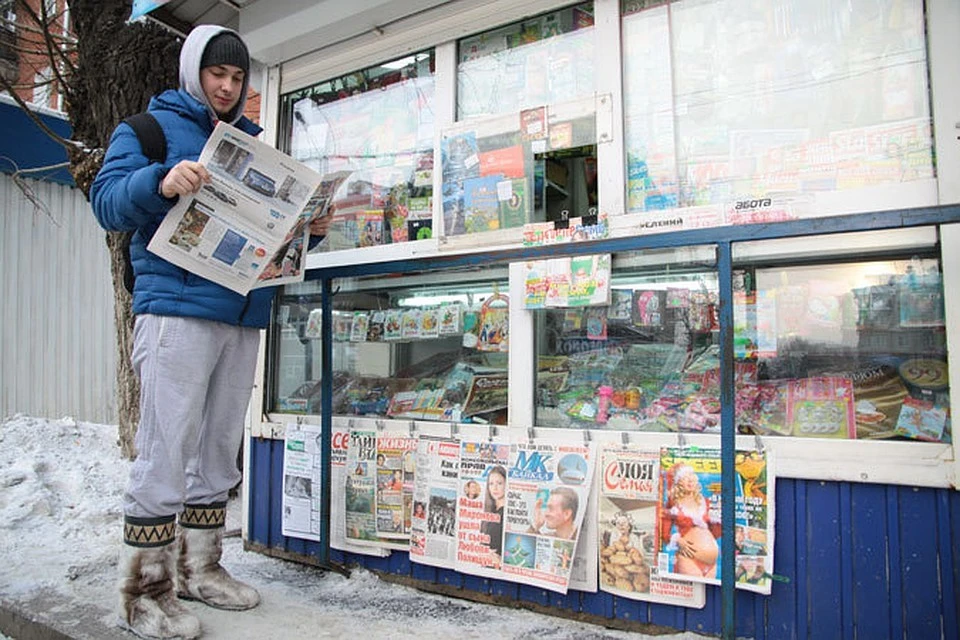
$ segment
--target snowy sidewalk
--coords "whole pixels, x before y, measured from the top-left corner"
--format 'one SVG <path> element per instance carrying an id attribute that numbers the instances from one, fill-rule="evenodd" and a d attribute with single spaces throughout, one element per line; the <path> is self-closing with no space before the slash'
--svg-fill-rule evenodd
<path id="1" fill-rule="evenodd" d="M 74 422 L 71 418 L 50 421 L 18 415 L 0 424 L 0 632 L 18 640 L 49 639 L 106 640 L 135 638 L 115 627 L 116 566 L 121 536 L 120 497 L 130 463 L 120 460 L 114 426 Z M 281 640 L 358 637 L 365 640 L 449 638 L 468 639 L 635 639 L 654 636 L 623 632 L 525 611 L 453 599 L 382 581 L 374 574 L 358 568 L 349 577 L 243 550 L 242 539 L 233 536 L 224 540 L 224 565 L 238 578 L 250 583 L 262 593 L 262 605 L 248 612 L 222 612 L 194 602 L 184 602 L 200 619 L 206 640 L 276 639 Z M 240 526 L 237 505 L 228 510 L 227 530 Z M 655 637 L 661 640 L 692 640 L 704 637 L 689 633 Z"/>

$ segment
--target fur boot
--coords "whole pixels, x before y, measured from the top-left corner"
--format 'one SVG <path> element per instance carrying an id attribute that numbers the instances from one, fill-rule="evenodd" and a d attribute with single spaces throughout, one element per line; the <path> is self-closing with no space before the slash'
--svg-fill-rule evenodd
<path id="1" fill-rule="evenodd" d="M 174 537 L 175 523 L 173 518 L 141 518 L 125 517 L 124 528 L 124 542 L 120 563 L 120 626 L 143 638 L 193 640 L 201 635 L 200 621 L 176 598 L 174 591 L 176 545 Z"/>
<path id="2" fill-rule="evenodd" d="M 197 600 L 215 608 L 229 610 L 246 610 L 258 606 L 261 597 L 255 589 L 235 579 L 220 565 L 225 519 L 225 503 L 215 503 L 210 505 L 187 505 L 180 517 L 178 575 L 178 594 L 181 598 Z"/>

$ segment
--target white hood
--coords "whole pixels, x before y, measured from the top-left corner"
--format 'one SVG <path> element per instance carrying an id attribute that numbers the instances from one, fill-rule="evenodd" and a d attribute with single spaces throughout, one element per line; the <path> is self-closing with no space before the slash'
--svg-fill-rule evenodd
<path id="1" fill-rule="evenodd" d="M 234 31 L 225 27 L 214 25 L 199 25 L 190 32 L 181 49 L 179 68 L 179 80 L 181 88 L 206 106 L 212 117 L 233 124 L 242 117 L 244 111 L 249 83 L 249 72 L 245 73 L 240 99 L 232 111 L 223 118 L 219 118 L 204 93 L 200 79 L 200 65 L 203 53 L 207 45 L 212 38 L 222 32 L 230 32 L 240 36 Z"/>

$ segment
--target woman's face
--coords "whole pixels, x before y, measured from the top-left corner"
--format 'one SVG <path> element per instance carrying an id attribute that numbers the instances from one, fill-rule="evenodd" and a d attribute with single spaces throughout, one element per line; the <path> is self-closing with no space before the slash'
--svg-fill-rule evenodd
<path id="1" fill-rule="evenodd" d="M 689 473 L 687 474 L 683 474 L 678 481 L 680 488 L 686 493 L 696 493 L 698 488 L 698 479 L 693 473 Z"/>
<path id="2" fill-rule="evenodd" d="M 491 495 L 495 500 L 499 500 L 503 499 L 505 491 L 505 482 L 503 477 L 498 473 L 491 473 L 488 478 L 488 489 Z"/>

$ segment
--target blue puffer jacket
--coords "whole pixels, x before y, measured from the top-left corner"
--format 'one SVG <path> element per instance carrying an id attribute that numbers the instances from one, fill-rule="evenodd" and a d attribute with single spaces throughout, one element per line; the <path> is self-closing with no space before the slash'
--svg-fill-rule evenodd
<path id="1" fill-rule="evenodd" d="M 197 160 L 214 126 L 208 107 L 182 89 L 165 91 L 151 100 L 148 110 L 157 120 L 165 132 L 167 141 L 167 161 L 163 164 L 149 163 L 132 128 L 122 122 L 113 133 L 102 168 L 92 185 L 90 195 L 94 213 L 103 229 L 114 231 L 135 231 L 131 241 L 130 252 L 136 280 L 133 298 L 133 313 L 193 317 L 243 326 L 261 328 L 267 326 L 275 287 L 256 289 L 243 296 L 210 281 L 188 272 L 147 251 L 147 246 L 168 210 L 175 204 L 176 199 L 168 199 L 159 194 L 159 184 L 171 167 L 183 160 Z M 233 124 L 245 132 L 256 136 L 262 129 L 242 116 Z"/>

